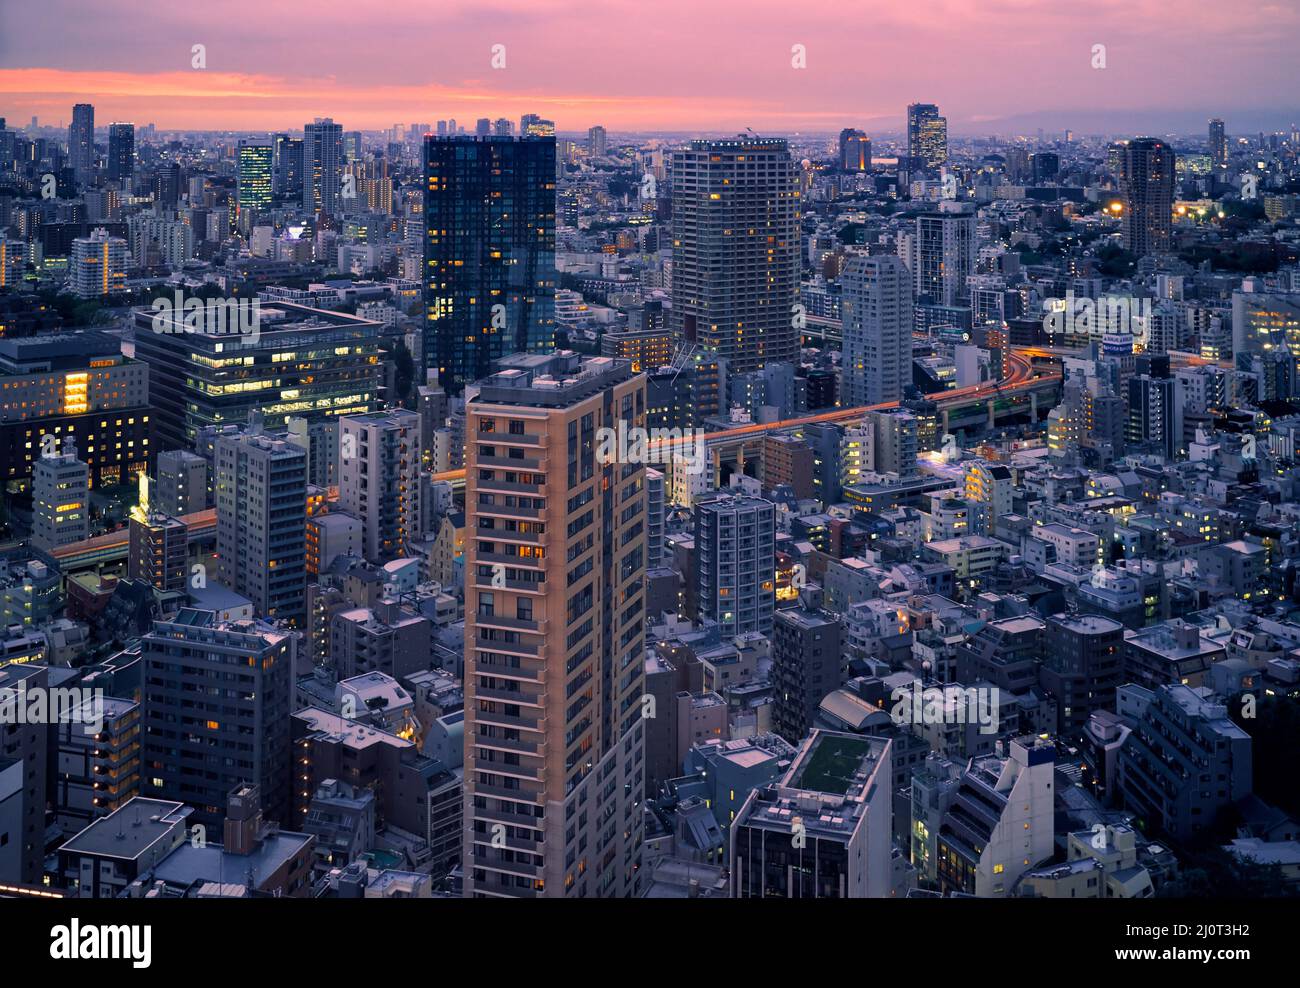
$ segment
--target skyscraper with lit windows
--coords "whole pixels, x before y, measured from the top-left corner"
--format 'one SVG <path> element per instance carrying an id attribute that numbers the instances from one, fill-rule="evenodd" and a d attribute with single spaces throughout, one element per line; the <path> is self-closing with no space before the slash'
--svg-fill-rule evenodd
<path id="1" fill-rule="evenodd" d="M 1221 168 L 1226 167 L 1227 161 L 1227 144 L 1224 120 L 1217 118 L 1209 120 L 1208 135 L 1208 148 L 1211 159 L 1214 165 Z"/>
<path id="2" fill-rule="evenodd" d="M 302 204 L 304 211 L 338 213 L 342 193 L 341 177 L 344 160 L 344 147 L 342 126 L 325 117 L 305 126 L 302 153 Z"/>
<path id="3" fill-rule="evenodd" d="M 112 123 L 109 129 L 109 139 L 107 169 L 107 174 L 110 181 L 117 181 L 131 178 L 134 173 L 135 151 L 135 129 L 132 123 Z"/>
<path id="4" fill-rule="evenodd" d="M 69 127 L 68 158 L 78 185 L 87 186 L 93 178 L 95 158 L 94 141 L 94 107 L 90 104 L 76 104 L 73 108 L 72 122 Z"/>
<path id="5" fill-rule="evenodd" d="M 725 140 L 697 140 L 671 154 L 673 213 L 672 327 L 677 338 L 688 346 L 727 360 L 729 372 L 742 373 L 760 369 L 767 363 L 796 360 L 801 341 L 794 318 L 799 289 L 799 240 L 800 196 L 798 173 L 785 140 L 743 137 Z"/>
<path id="6" fill-rule="evenodd" d="M 467 402 L 465 653 L 465 895 L 472 897 L 636 897 L 641 887 L 645 737 L 644 670 L 646 535 L 645 464 L 602 455 L 601 429 L 645 427 L 645 376 L 632 374 L 630 361 L 562 352 L 508 356 Z"/>
<path id="7" fill-rule="evenodd" d="M 1144 137 L 1122 142 L 1119 149 L 1119 181 L 1125 249 L 1139 256 L 1169 250 L 1171 246 L 1175 164 L 1175 153 L 1169 145 L 1158 139 Z"/>
<path id="8" fill-rule="evenodd" d="M 425 173 L 425 300 L 424 349 L 426 367 L 435 367 L 448 394 L 459 394 L 465 385 L 490 374 L 494 360 L 518 352 L 546 352 L 554 347 L 555 241 L 555 138 L 547 137 L 510 138 L 430 135 L 424 139 Z"/>
<path id="9" fill-rule="evenodd" d="M 884 254 L 876 257 L 856 256 L 849 258 L 841 275 L 843 290 L 843 380 L 842 405 L 852 407 L 901 400 L 905 389 L 911 382 L 911 354 L 913 311 L 911 275 L 901 258 Z"/>
<path id="10" fill-rule="evenodd" d="M 863 131 L 846 127 L 839 135 L 839 166 L 841 170 L 850 172 L 870 170 L 872 162 L 872 141 Z"/>
<path id="11" fill-rule="evenodd" d="M 238 150 L 237 195 L 237 223 L 242 230 L 248 231 L 258 214 L 270 208 L 272 202 L 273 182 L 273 147 L 268 145 L 242 144 Z"/>
<path id="12" fill-rule="evenodd" d="M 945 163 L 948 157 L 947 124 L 946 118 L 940 115 L 937 105 L 917 103 L 908 105 L 907 116 L 907 153 L 911 169 L 935 169 Z"/>

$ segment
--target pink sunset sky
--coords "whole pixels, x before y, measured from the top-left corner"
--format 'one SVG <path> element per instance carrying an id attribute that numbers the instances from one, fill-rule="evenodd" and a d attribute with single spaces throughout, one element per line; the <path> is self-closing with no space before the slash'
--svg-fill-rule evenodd
<path id="1" fill-rule="evenodd" d="M 897 131 L 907 102 L 937 102 L 957 133 L 1003 132 L 1020 125 L 1102 130 L 1109 124 L 1202 131 L 1206 117 L 1221 116 L 1244 131 L 1285 127 L 1300 117 L 1300 5 L 1294 0 L 851 0 L 392 0 L 184 0 L 0 0 L 0 115 L 19 125 L 35 114 L 45 123 L 67 123 L 74 101 L 95 103 L 97 124 L 120 119 L 172 128 L 260 130 L 293 129 L 318 116 L 331 116 L 351 130 L 456 117 L 459 123 L 535 111 L 569 132 L 600 123 L 613 130 L 829 131 L 848 125 Z M 205 45 L 207 69 L 191 69 L 191 47 Z M 506 68 L 491 68 L 492 46 L 506 45 Z M 1106 69 L 1091 67 L 1095 44 L 1106 45 Z M 806 48 L 806 69 L 790 66 L 795 43 Z"/>

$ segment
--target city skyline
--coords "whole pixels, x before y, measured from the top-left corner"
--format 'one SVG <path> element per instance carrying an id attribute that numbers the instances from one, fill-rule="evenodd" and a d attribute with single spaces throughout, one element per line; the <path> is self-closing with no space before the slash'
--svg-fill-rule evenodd
<path id="1" fill-rule="evenodd" d="M 1300 900 L 1300 540 L 1300 74 L 1290 50 L 1300 13 L 1277 2 L 987 0 L 802 9 L 768 0 L 715 4 L 494 0 L 347 6 L 331 0 L 156 10 L 142 0 L 109 0 L 91 11 L 48 0 L 0 13 L 0 895 L 54 906 L 49 956 L 183 968 L 179 927 L 204 900 L 240 900 L 256 940 L 295 931 L 319 899 L 387 923 L 372 899 L 878 899 L 882 930 L 956 899 L 1002 900 L 1001 908 L 952 907 L 949 942 L 995 946 L 995 963 L 1092 960 L 1245 960 L 1284 950 L 1244 905 Z M 1069 900 L 1164 900 L 1083 915 Z"/>
<path id="2" fill-rule="evenodd" d="M 873 8 L 870 21 L 810 23 L 770 0 L 748 5 L 743 32 L 726 12 L 695 9 L 678 0 L 656 6 L 654 17 L 632 2 L 611 3 L 594 19 L 578 4 L 501 1 L 486 5 L 457 2 L 427 9 L 401 2 L 390 12 L 407 26 L 395 39 L 386 21 L 357 24 L 351 6 L 294 1 L 272 22 L 249 0 L 234 0 L 219 21 L 174 11 L 162 16 L 133 0 L 73 12 L 66 0 L 0 13 L 0 37 L 24 37 L 21 50 L 0 44 L 0 102 L 29 118 L 64 119 L 71 102 L 95 102 L 101 119 L 203 129 L 278 129 L 326 114 L 366 130 L 441 115 L 467 119 L 540 110 L 567 131 L 599 123 L 618 130 L 833 130 L 845 122 L 877 128 L 899 126 L 903 106 L 920 98 L 943 105 L 955 135 L 1018 127 L 1072 127 L 1082 133 L 1101 118 L 1135 131 L 1195 130 L 1194 121 L 1222 115 L 1233 128 L 1285 127 L 1294 122 L 1285 108 L 1260 106 L 1261 95 L 1296 90 L 1300 71 L 1286 44 L 1300 23 L 1300 10 L 1256 2 L 1250 16 L 1200 0 L 1182 6 L 1175 20 L 1155 2 L 1106 2 L 1070 11 L 1014 0 L 972 10 L 952 0 L 921 10 L 895 0 Z M 317 54 L 347 30 L 349 58 L 325 67 Z M 1213 38 L 1213 74 L 1198 71 L 1203 38 Z M 637 58 L 652 58 L 656 73 L 626 71 Z M 917 59 L 917 53 L 942 48 L 944 59 Z M 203 69 L 194 68 L 193 45 L 203 45 Z M 1105 46 L 1105 68 L 1095 68 L 1097 44 Z M 130 41 L 146 24 L 150 45 Z"/>

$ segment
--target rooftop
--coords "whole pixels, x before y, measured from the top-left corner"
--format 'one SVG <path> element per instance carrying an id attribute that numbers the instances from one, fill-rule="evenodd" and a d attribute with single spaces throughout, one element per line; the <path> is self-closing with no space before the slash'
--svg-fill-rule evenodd
<path id="1" fill-rule="evenodd" d="M 179 823 L 183 822 L 191 812 L 183 803 L 139 797 L 135 797 L 109 815 L 93 822 L 61 846 L 63 850 L 80 853 L 134 860 L 140 857 L 165 837 Z"/>

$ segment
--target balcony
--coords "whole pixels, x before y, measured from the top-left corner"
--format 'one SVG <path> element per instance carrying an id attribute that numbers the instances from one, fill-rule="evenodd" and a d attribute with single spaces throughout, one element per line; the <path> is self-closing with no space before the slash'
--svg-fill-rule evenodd
<path id="1" fill-rule="evenodd" d="M 507 850 L 526 853 L 540 854 L 544 847 L 544 840 L 532 840 L 515 836 L 506 836 L 504 845 L 492 845 L 493 836 L 489 834 L 476 834 L 472 842 L 499 850 Z"/>
<path id="2" fill-rule="evenodd" d="M 507 482 L 503 480 L 484 480 L 472 479 L 471 483 L 475 491 L 513 494 L 542 495 L 542 485 L 538 485 Z"/>
<path id="3" fill-rule="evenodd" d="M 492 675 L 500 678 L 513 679 L 528 683 L 545 684 L 545 663 L 540 660 L 521 659 L 516 663 L 499 662 L 475 656 L 471 658 L 472 665 L 467 671 L 469 675 Z"/>
<path id="4" fill-rule="evenodd" d="M 510 740 L 502 738 L 490 737 L 485 737 L 475 731 L 470 743 L 474 747 L 526 755 L 539 755 L 543 744 L 539 741 Z"/>
<path id="5" fill-rule="evenodd" d="M 484 468 L 499 468 L 509 470 L 526 470 L 542 472 L 545 468 L 546 458 L 514 458 L 499 456 L 480 456 L 472 461 L 472 466 Z"/>
<path id="6" fill-rule="evenodd" d="M 537 633 L 544 633 L 544 629 L 547 622 L 512 618 L 494 614 L 490 615 L 480 613 L 473 616 L 473 625 L 477 628 L 488 627 Z"/>
<path id="7" fill-rule="evenodd" d="M 475 781 L 467 784 L 467 790 L 478 796 L 511 800 L 515 800 L 536 805 L 541 794 L 522 789 L 511 789 Z"/>
<path id="8" fill-rule="evenodd" d="M 482 650 L 495 651 L 509 654 L 520 655 L 526 657 L 537 657 L 540 653 L 541 645 L 521 642 L 510 642 L 494 640 L 477 635 L 474 639 L 474 648 Z"/>
<path id="9" fill-rule="evenodd" d="M 498 726 L 541 733 L 545 730 L 545 716 L 538 716 L 522 717 L 484 711 L 475 709 L 470 712 L 469 716 L 474 723 Z"/>
<path id="10" fill-rule="evenodd" d="M 476 513 L 481 516 L 488 517 L 500 517 L 512 519 L 539 520 L 545 520 L 546 516 L 545 509 L 541 509 L 515 506 L 478 504 Z"/>
<path id="11" fill-rule="evenodd" d="M 480 819 L 491 822 L 499 822 L 518 827 L 523 827 L 539 831 L 543 830 L 543 822 L 541 818 L 511 812 L 504 809 L 497 809 L 483 808 L 483 809 L 470 809 L 470 816 L 475 819 Z"/>
<path id="12" fill-rule="evenodd" d="M 545 699 L 540 695 L 522 693 L 493 688 L 488 688 L 476 685 L 473 690 L 474 699 L 494 701 L 533 707 L 541 707 Z"/>

